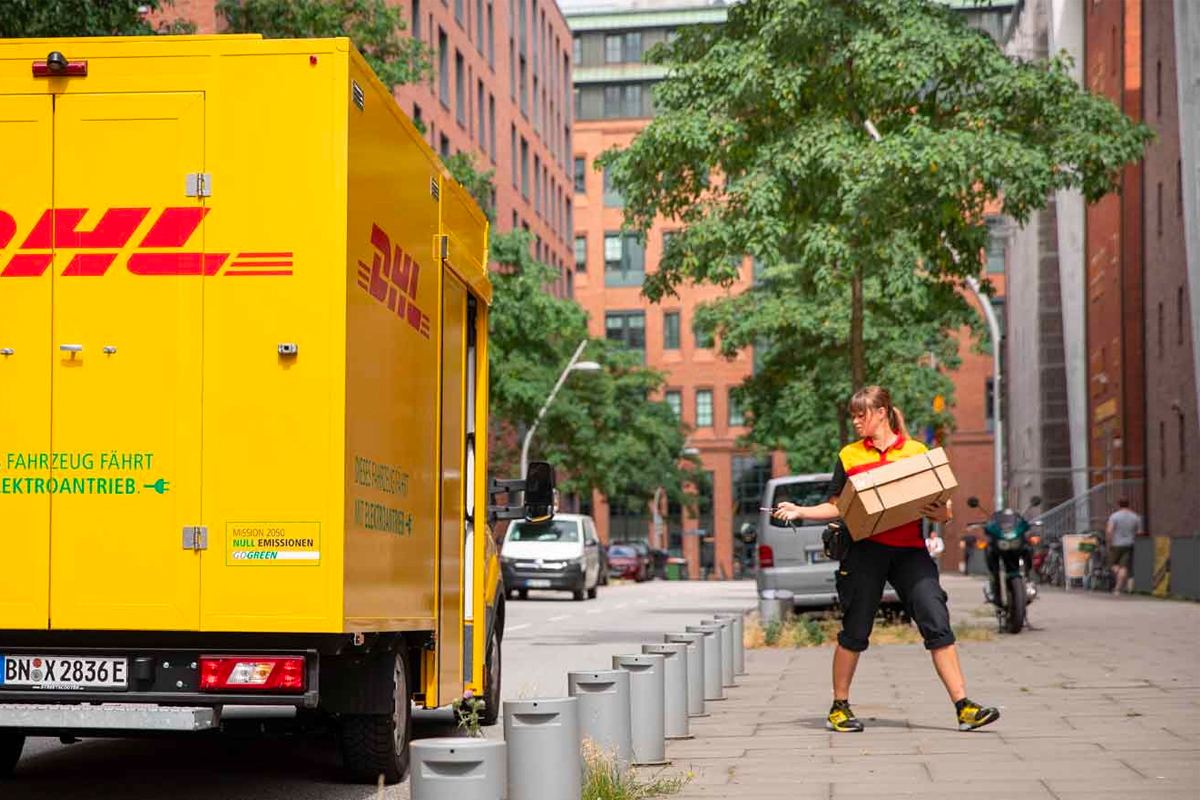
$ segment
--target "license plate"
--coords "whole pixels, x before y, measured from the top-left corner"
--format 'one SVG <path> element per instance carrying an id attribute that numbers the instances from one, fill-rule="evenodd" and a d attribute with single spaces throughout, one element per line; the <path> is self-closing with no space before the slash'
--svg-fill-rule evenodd
<path id="1" fill-rule="evenodd" d="M 128 660 L 122 657 L 51 656 L 31 655 L 0 655 L 0 688 L 17 688 L 46 690 L 124 689 L 128 687 Z"/>
<path id="2" fill-rule="evenodd" d="M 526 586 L 530 588 L 549 588 L 551 585 L 551 581 L 546 579 L 526 579 Z"/>

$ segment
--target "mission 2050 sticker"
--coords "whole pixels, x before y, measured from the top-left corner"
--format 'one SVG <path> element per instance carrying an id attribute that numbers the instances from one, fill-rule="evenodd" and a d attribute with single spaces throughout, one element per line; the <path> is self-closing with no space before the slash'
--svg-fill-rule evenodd
<path id="1" fill-rule="evenodd" d="M 226 526 L 226 564 L 230 566 L 317 566 L 320 562 L 320 522 L 228 522 Z"/>

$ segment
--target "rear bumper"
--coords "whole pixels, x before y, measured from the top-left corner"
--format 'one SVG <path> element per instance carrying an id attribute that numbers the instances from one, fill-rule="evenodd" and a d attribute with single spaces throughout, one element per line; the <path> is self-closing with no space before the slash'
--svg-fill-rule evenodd
<path id="1" fill-rule="evenodd" d="M 149 704 L 64 704 L 0 703 L 0 728 L 18 728 L 27 733 L 34 731 L 112 731 L 192 732 L 213 729 L 219 724 L 219 709 L 211 707 L 163 706 Z"/>
<path id="2" fill-rule="evenodd" d="M 817 565 L 807 565 L 799 567 L 782 567 L 760 568 L 756 574 L 756 585 L 760 594 L 766 590 L 785 590 L 793 593 L 793 605 L 799 608 L 823 608 L 837 605 L 839 600 L 836 588 L 836 562 L 827 562 Z M 891 585 L 886 584 L 881 603 L 899 603 L 899 597 Z"/>

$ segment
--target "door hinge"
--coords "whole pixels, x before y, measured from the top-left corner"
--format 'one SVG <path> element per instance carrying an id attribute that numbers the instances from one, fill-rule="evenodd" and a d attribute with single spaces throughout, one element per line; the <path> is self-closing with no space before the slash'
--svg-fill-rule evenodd
<path id="1" fill-rule="evenodd" d="M 210 197 L 212 193 L 212 177 L 210 173 L 188 173 L 185 179 L 185 196 L 190 197 Z"/>
<path id="2" fill-rule="evenodd" d="M 195 551 L 208 550 L 208 528 L 205 526 L 185 526 L 183 529 L 183 549 Z"/>

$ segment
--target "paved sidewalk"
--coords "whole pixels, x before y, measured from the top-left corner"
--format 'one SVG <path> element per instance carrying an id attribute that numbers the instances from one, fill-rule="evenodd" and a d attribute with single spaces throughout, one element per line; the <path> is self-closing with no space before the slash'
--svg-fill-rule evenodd
<path id="1" fill-rule="evenodd" d="M 953 709 L 921 645 L 873 646 L 861 659 L 850 700 L 867 730 L 857 734 L 832 734 L 823 728 L 830 697 L 830 648 L 747 651 L 747 671 L 725 701 L 709 704 L 710 717 L 691 721 L 695 739 L 669 743 L 670 771 L 691 770 L 695 775 L 681 797 L 762 799 L 960 797 L 976 800 L 1106 800 L 1152 798 L 1191 800 L 1200 797 L 1200 604 L 1047 591 L 1031 607 L 1032 630 L 983 642 L 962 642 L 960 652 L 972 699 L 1001 707 L 1003 718 L 986 729 L 964 734 L 957 730 Z M 972 612 L 982 607 L 980 580 L 951 574 L 943 578 L 955 618 L 994 624 Z"/>

